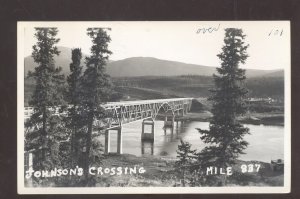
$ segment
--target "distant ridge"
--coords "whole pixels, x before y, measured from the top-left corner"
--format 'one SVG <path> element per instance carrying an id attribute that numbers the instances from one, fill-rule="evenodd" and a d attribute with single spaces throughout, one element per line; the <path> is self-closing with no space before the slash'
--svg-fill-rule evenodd
<path id="1" fill-rule="evenodd" d="M 108 65 L 107 70 L 110 75 L 115 77 L 126 76 L 167 76 L 190 75 L 202 75 L 207 76 L 212 74 L 216 72 L 216 69 L 213 67 L 181 63 L 181 62 L 162 60 L 156 58 L 148 57 L 134 57 L 112 62 Z"/>
<path id="2" fill-rule="evenodd" d="M 216 67 L 207 66 L 192 64 L 188 64 L 180 62 L 165 60 L 149 57 L 132 57 L 121 60 L 115 61 L 110 61 L 107 66 L 107 72 L 113 77 L 126 77 L 149 76 L 167 76 L 190 75 L 197 75 L 210 76 L 214 73 L 216 73 Z M 57 66 L 61 66 L 64 74 L 68 75 L 70 71 L 69 66 L 71 62 L 71 49 L 66 47 L 58 46 L 59 51 L 61 52 L 59 56 L 55 56 L 54 58 Z M 246 71 L 247 77 L 270 76 L 270 77 L 279 76 L 283 76 L 283 70 L 258 70 L 250 69 Z M 33 70 L 36 65 L 33 60 L 31 56 L 25 57 L 25 74 L 26 76 L 29 70 Z M 83 58 L 86 57 L 83 53 Z"/>
<path id="3" fill-rule="evenodd" d="M 276 70 L 278 71 L 271 72 L 264 75 L 262 76 L 269 77 L 284 77 L 284 71 L 282 70 Z"/>

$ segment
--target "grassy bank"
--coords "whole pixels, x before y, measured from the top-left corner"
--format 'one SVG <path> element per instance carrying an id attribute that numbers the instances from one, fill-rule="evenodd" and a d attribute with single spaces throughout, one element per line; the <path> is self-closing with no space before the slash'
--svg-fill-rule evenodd
<path id="1" fill-rule="evenodd" d="M 170 159 L 170 160 L 165 159 L 151 156 L 138 157 L 133 155 L 127 154 L 117 155 L 119 154 L 111 154 L 105 158 L 103 162 L 103 167 L 131 167 L 131 168 L 135 166 L 140 168 L 141 167 L 145 168 L 146 172 L 142 174 L 129 174 L 109 176 L 110 175 L 104 175 L 97 178 L 96 186 L 119 186 L 123 187 L 125 186 L 136 187 L 143 186 L 160 187 L 162 186 L 169 187 L 174 185 L 176 181 L 174 177 L 175 172 L 173 168 L 174 160 Z"/>
<path id="2" fill-rule="evenodd" d="M 109 186 L 128 187 L 126 186 L 135 187 L 147 186 L 156 187 L 166 187 L 181 186 L 180 181 L 178 174 L 174 168 L 175 159 L 149 156 L 141 157 L 133 156 L 135 155 L 123 154 L 124 155 L 111 154 L 104 159 L 103 163 L 103 167 L 132 167 L 136 166 L 145 168 L 146 172 L 142 174 L 113 175 L 113 176 L 108 175 L 104 175 L 97 177 L 97 181 L 96 186 Z M 283 186 L 283 175 L 282 171 L 273 171 L 270 164 L 262 162 L 254 161 L 239 161 L 233 166 L 233 175 L 229 176 L 227 186 Z M 242 164 L 261 164 L 260 172 L 242 173 L 240 168 Z"/>

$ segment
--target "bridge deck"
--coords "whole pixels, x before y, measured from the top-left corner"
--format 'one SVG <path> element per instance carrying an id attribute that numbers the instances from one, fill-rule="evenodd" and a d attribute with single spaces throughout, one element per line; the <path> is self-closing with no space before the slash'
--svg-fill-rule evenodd
<path id="1" fill-rule="evenodd" d="M 194 98 L 170 98 L 168 99 L 163 99 L 145 100 L 128 101 L 114 102 L 107 102 L 107 103 L 102 106 L 106 108 L 111 107 L 116 107 L 132 105 L 152 104 L 155 103 L 162 103 L 178 101 L 192 100 Z"/>

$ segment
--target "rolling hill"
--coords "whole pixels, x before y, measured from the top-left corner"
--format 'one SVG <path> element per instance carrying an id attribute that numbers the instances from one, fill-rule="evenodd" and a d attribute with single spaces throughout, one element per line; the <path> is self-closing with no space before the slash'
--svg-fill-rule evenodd
<path id="1" fill-rule="evenodd" d="M 189 75 L 193 75 L 210 76 L 216 72 L 216 67 L 199 65 L 192 64 L 188 64 L 180 62 L 165 60 L 149 57 L 133 57 L 125 59 L 116 61 L 110 61 L 107 66 L 107 72 L 113 77 L 127 77 L 150 76 L 168 76 Z M 57 66 L 61 66 L 64 74 L 67 75 L 69 74 L 69 65 L 71 62 L 71 49 L 66 47 L 62 47 L 58 47 L 61 52 L 59 56 L 54 57 Z M 258 70 L 250 69 L 246 71 L 247 77 L 268 76 L 283 76 L 283 70 Z M 36 65 L 31 57 L 29 56 L 25 58 L 25 76 L 29 70 L 33 70 Z M 83 57 L 87 57 L 84 54 Z"/>

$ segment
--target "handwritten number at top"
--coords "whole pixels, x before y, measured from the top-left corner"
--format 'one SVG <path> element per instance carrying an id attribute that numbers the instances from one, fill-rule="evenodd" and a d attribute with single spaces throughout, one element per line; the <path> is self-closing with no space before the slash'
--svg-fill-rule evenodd
<path id="1" fill-rule="evenodd" d="M 282 36 L 283 34 L 283 29 L 273 29 L 269 32 L 268 36 Z"/>

